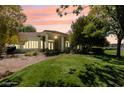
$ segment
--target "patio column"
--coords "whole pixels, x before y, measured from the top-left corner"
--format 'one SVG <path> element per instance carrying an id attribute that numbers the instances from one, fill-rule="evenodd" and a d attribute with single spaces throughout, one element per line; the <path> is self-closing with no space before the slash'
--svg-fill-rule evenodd
<path id="1" fill-rule="evenodd" d="M 46 45 L 45 43 L 45 49 L 49 48 L 48 47 L 48 34 L 46 34 L 45 37 L 45 41 Z"/>
<path id="2" fill-rule="evenodd" d="M 64 37 L 62 35 L 61 40 L 61 52 L 65 51 L 64 50 Z"/>

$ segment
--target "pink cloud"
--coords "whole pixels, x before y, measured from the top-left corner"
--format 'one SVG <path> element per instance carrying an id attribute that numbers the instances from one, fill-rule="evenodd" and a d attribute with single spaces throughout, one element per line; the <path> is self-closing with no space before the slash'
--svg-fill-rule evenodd
<path id="1" fill-rule="evenodd" d="M 31 24 L 36 25 L 49 25 L 62 24 L 71 24 L 72 21 L 70 20 L 65 20 L 61 21 L 57 20 L 50 20 L 52 21 L 41 22 L 43 21 L 39 22 L 30 22 Z"/>
<path id="2" fill-rule="evenodd" d="M 83 15 L 87 15 L 90 9 L 88 8 L 90 7 L 86 7 L 86 9 L 84 9 L 84 11 L 80 14 L 82 15 L 76 16 L 72 14 L 70 14 L 68 15 L 63 17 L 59 17 L 56 12 L 56 8 L 59 6 L 22 6 L 23 8 L 23 12 L 26 14 L 27 18 L 27 22 L 26 20 L 25 24 L 30 24 L 35 25 L 38 31 L 39 31 L 39 27 L 38 29 L 37 26 L 44 26 L 55 25 L 59 25 L 60 27 L 56 27 L 59 28 L 61 28 L 61 26 L 62 25 L 66 24 L 67 26 L 67 23 L 69 27 L 65 26 L 66 27 L 61 29 L 69 30 L 67 29 L 69 28 L 71 23 L 80 16 Z M 71 7 L 65 11 L 68 11 L 69 12 L 73 10 L 75 8 Z M 43 30 L 47 29 L 46 26 L 45 29 Z"/>

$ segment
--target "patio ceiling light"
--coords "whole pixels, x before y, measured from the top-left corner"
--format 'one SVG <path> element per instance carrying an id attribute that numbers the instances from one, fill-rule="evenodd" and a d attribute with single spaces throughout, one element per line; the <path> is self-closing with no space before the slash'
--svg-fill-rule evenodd
<path id="1" fill-rule="evenodd" d="M 58 37 L 59 36 L 54 36 L 54 39 L 57 39 Z"/>

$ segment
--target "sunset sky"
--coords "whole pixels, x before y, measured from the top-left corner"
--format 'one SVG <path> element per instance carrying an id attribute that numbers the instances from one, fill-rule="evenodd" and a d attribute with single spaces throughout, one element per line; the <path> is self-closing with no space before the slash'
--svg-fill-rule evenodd
<path id="1" fill-rule="evenodd" d="M 70 28 L 72 21 L 75 21 L 78 17 L 83 15 L 87 15 L 90 10 L 89 7 L 86 7 L 79 16 L 73 15 L 75 14 L 70 14 L 66 16 L 60 17 L 57 15 L 56 10 L 59 6 L 51 5 L 52 6 L 40 5 L 41 6 L 35 5 L 28 5 L 26 6 L 27 5 L 23 6 L 22 5 L 23 11 L 27 17 L 27 21 L 25 23 L 26 25 L 29 24 L 33 25 L 37 30 L 37 32 L 42 32 L 44 30 L 54 30 L 66 33 L 67 32 L 71 29 Z M 108 37 L 107 38 L 109 42 L 110 40 L 110 43 L 117 43 L 117 41 L 115 37 L 111 36 L 110 36 Z M 73 10 L 75 8 L 71 7 L 65 11 L 68 11 L 69 12 Z"/>
<path id="2" fill-rule="evenodd" d="M 26 6 L 27 5 L 23 6 L 22 5 L 23 11 L 26 15 L 27 16 L 27 20 L 25 24 L 30 24 L 36 27 L 38 33 L 39 32 L 40 32 L 44 30 L 55 30 L 63 32 L 65 32 L 65 33 L 69 31 L 70 30 L 70 26 L 73 20 L 74 22 L 75 20 L 75 19 L 84 14 L 85 15 L 87 15 L 89 11 L 89 7 L 85 8 L 85 10 L 78 16 L 72 14 L 66 15 L 68 16 L 59 17 L 56 12 L 56 8 L 60 7 L 58 6 L 53 5 L 51 6 L 45 6 L 47 5 L 42 6 L 44 5 L 38 6 L 39 5 L 31 6 L 32 5 L 28 6 L 30 5 Z M 70 8 L 65 11 L 68 11 L 69 12 L 73 10 L 73 7 L 70 7 Z"/>

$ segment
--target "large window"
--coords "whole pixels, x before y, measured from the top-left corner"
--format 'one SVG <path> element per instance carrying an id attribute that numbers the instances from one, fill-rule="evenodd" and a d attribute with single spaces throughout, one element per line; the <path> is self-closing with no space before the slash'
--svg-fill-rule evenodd
<path id="1" fill-rule="evenodd" d="M 25 42 L 25 44 L 23 46 L 24 49 L 37 49 L 38 47 L 38 41 L 29 41 Z"/>
<path id="2" fill-rule="evenodd" d="M 70 45 L 69 41 L 67 41 L 66 40 L 65 45 L 66 48 L 70 47 Z"/>
<path id="3" fill-rule="evenodd" d="M 54 41 L 52 40 L 48 40 L 48 48 L 49 50 L 53 50 L 54 46 Z M 45 44 L 45 48 L 47 48 L 46 45 L 46 41 Z"/>
<path id="4" fill-rule="evenodd" d="M 54 47 L 53 42 L 49 42 L 48 44 L 48 48 L 49 50 L 53 50 L 53 45 Z"/>

